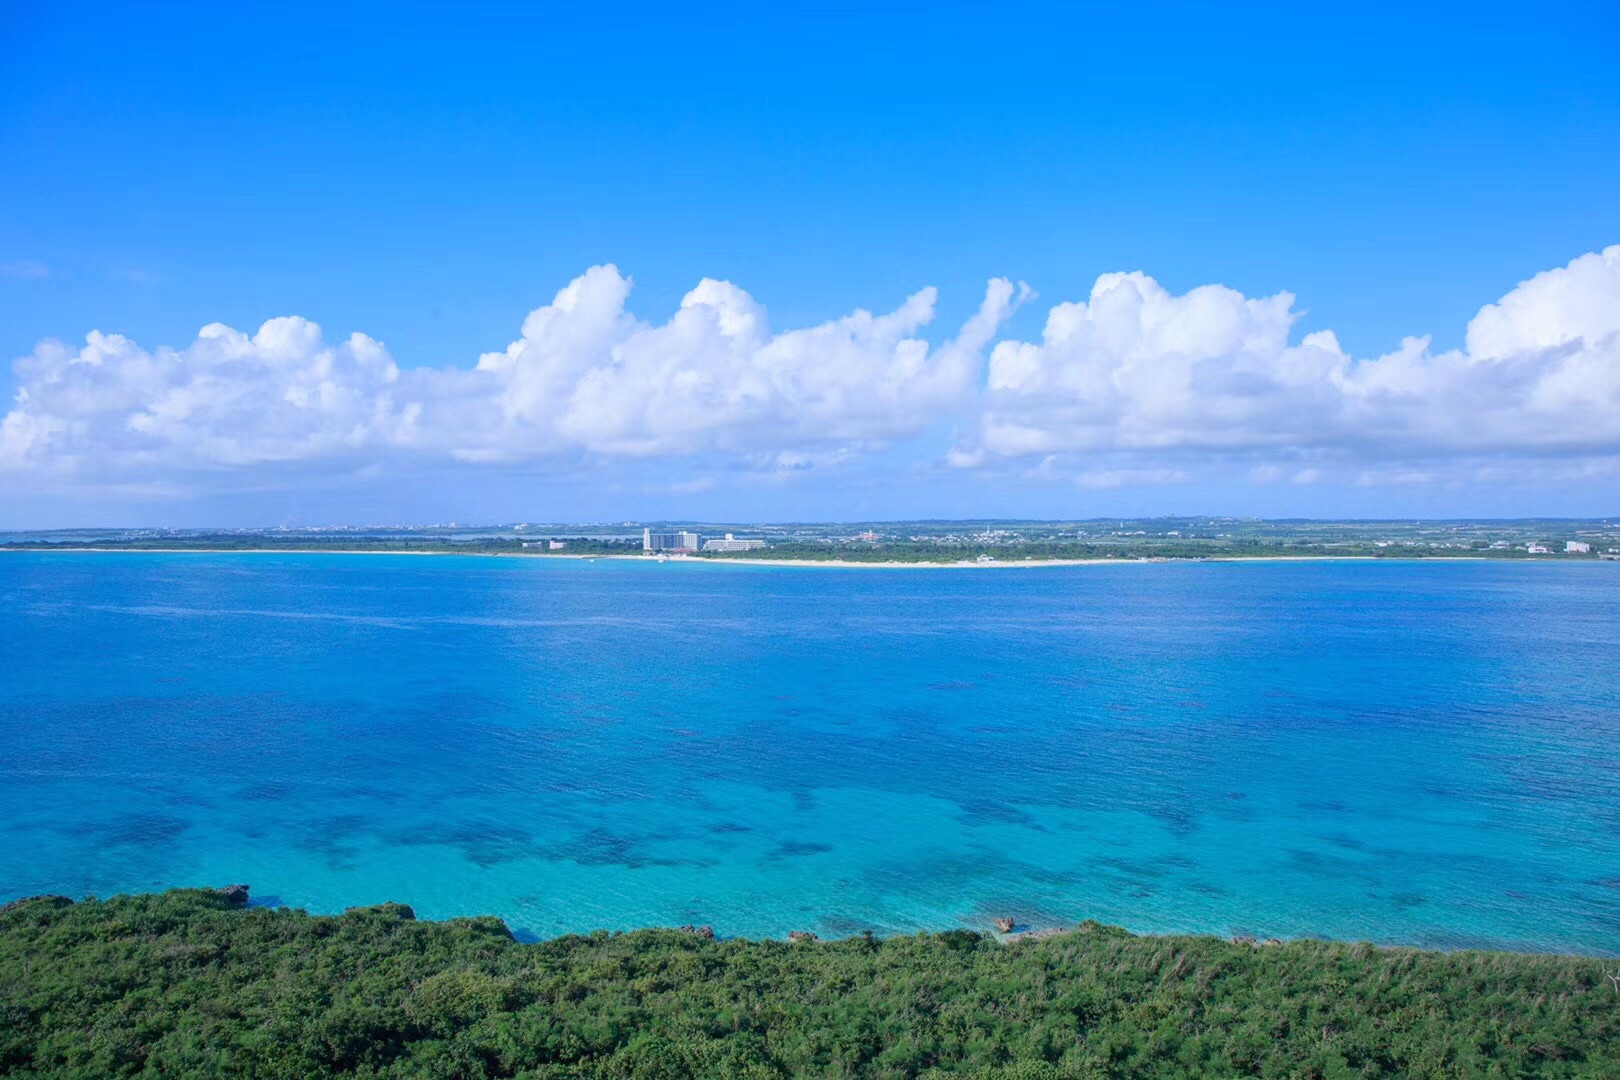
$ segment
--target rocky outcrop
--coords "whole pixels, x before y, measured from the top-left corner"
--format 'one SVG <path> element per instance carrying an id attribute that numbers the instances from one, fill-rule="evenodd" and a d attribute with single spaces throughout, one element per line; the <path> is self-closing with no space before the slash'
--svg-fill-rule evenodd
<path id="1" fill-rule="evenodd" d="M 54 894 L 42 894 L 34 896 L 23 897 L 0 905 L 0 914 L 34 903 L 45 903 L 52 907 L 60 907 L 72 905 L 74 901 L 68 897 Z"/>
<path id="2" fill-rule="evenodd" d="M 1246 945 L 1252 947 L 1256 947 L 1258 943 L 1255 937 L 1249 936 L 1234 936 L 1229 939 L 1232 945 Z"/>
<path id="3" fill-rule="evenodd" d="M 249 886 L 245 884 L 231 884 L 215 890 L 220 893 L 228 903 L 235 905 L 246 905 L 249 900 Z"/>
<path id="4" fill-rule="evenodd" d="M 681 931 L 687 933 L 704 940 L 712 941 L 716 940 L 716 935 L 709 925 L 695 926 L 691 924 L 680 926 Z"/>
<path id="5" fill-rule="evenodd" d="M 1039 940 L 1059 936 L 1070 932 L 1063 927 L 1046 927 L 1039 929 L 1009 934 L 1005 939 L 1009 942 L 1013 942 L 1025 940 Z"/>
<path id="6" fill-rule="evenodd" d="M 790 942 L 807 941 L 815 941 L 819 940 L 818 935 L 813 932 L 805 931 L 795 930 L 789 932 L 788 939 Z"/>
<path id="7" fill-rule="evenodd" d="M 1016 925 L 1016 921 L 1012 918 L 1003 916 L 994 919 L 993 924 L 998 932 L 1004 934 L 1012 933 Z"/>

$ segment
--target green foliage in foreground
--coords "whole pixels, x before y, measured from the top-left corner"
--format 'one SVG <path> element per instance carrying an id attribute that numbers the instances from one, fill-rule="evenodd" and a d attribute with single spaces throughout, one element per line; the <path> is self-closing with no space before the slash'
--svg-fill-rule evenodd
<path id="1" fill-rule="evenodd" d="M 791 1075 L 915 1076 L 957 1071 L 997 1077 L 1120 1076 L 1620 1076 L 1620 999 L 1597 960 L 1475 952 L 1439 953 L 1304 941 L 1259 948 L 1199 937 L 1138 937 L 1091 923 L 1066 936 L 1001 945 L 966 931 L 885 940 L 710 942 L 676 930 L 594 935 L 518 945 L 497 919 L 410 922 L 407 908 L 364 909 L 339 917 L 313 917 L 293 910 L 233 909 L 215 892 L 179 891 L 78 903 L 34 899 L 0 913 L 0 1073 L 23 1075 L 505 1076 L 764 1077 Z"/>

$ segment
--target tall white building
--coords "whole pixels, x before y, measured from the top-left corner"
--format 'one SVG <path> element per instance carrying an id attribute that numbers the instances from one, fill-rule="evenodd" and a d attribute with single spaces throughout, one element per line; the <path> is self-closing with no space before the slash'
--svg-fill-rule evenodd
<path id="1" fill-rule="evenodd" d="M 1565 549 L 1565 553 L 1586 554 L 1591 552 L 1591 543 L 1571 540 L 1566 542 Z"/>
<path id="2" fill-rule="evenodd" d="M 655 533 L 649 528 L 644 528 L 643 550 L 647 552 L 664 551 L 686 551 L 695 552 L 699 550 L 700 540 L 699 534 L 690 531 L 660 532 Z"/>

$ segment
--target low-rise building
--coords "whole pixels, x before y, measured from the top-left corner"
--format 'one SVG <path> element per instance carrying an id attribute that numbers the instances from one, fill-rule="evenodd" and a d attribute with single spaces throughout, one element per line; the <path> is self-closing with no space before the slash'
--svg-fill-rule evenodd
<path id="1" fill-rule="evenodd" d="M 715 538 L 705 541 L 702 546 L 702 551 L 723 552 L 740 552 L 761 549 L 768 546 L 763 539 L 736 538 L 733 534 L 727 533 L 723 539 Z"/>

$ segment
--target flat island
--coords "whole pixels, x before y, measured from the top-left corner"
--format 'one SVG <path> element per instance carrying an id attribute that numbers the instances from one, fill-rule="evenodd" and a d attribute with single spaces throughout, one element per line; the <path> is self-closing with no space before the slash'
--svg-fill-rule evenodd
<path id="1" fill-rule="evenodd" d="M 1620 1054 L 1620 997 L 1611 962 L 1562 956 L 1396 949 L 1309 940 L 1271 943 L 1188 936 L 1142 936 L 1090 922 L 1064 934 L 1006 942 L 969 930 L 910 936 L 748 941 L 716 939 L 706 926 L 592 934 L 521 943 L 494 917 L 419 922 L 404 904 L 385 904 L 330 917 L 245 904 L 243 891 L 178 890 L 77 902 L 53 896 L 0 907 L 0 1071 L 10 1075 L 125 1075 L 665 1077 L 889 1076 L 1094 1077 L 1246 1076 L 1611 1077 Z"/>
<path id="2" fill-rule="evenodd" d="M 215 529 L 92 529 L 0 534 L 0 550 L 400 553 L 494 555 L 558 558 L 644 557 L 733 563 L 991 566 L 1162 560 L 1465 558 L 1546 561 L 1620 559 L 1620 523 L 1609 519 L 1358 521 L 1271 520 L 1213 517 L 1143 519 L 927 521 L 780 524 L 706 523 L 530 524 Z"/>

